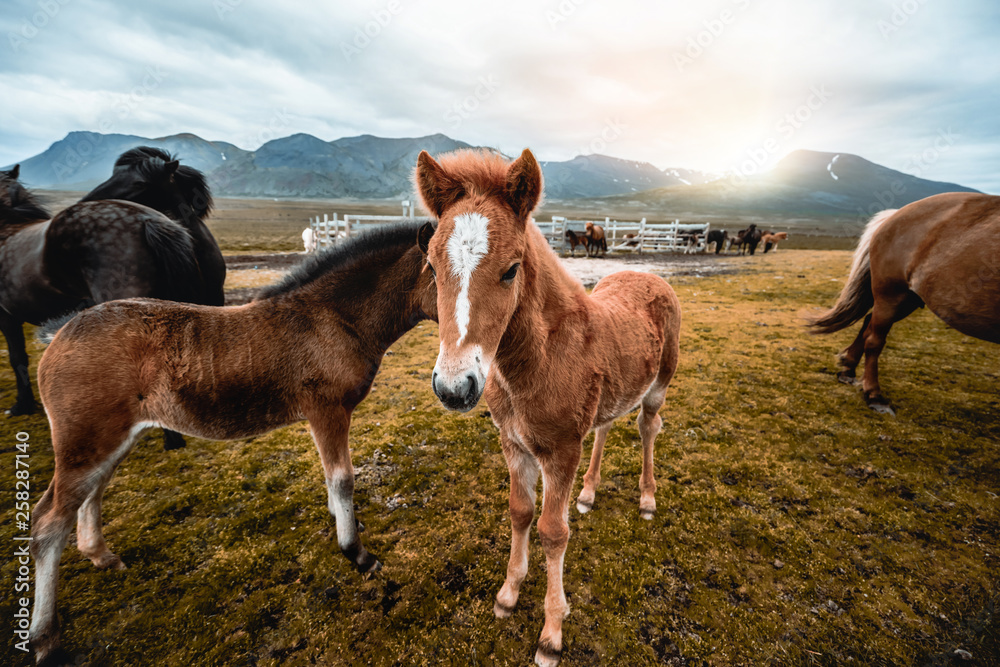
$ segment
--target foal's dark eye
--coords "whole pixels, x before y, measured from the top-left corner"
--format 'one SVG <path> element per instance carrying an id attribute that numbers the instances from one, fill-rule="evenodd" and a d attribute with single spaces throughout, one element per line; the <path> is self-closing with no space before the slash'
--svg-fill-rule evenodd
<path id="1" fill-rule="evenodd" d="M 517 271 L 520 265 L 519 263 L 515 263 L 515 264 L 511 266 L 501 278 L 501 281 L 510 284 L 513 280 L 517 273 Z"/>
<path id="2" fill-rule="evenodd" d="M 433 266 L 428 261 L 427 265 L 431 272 L 433 277 L 436 279 L 436 272 Z"/>

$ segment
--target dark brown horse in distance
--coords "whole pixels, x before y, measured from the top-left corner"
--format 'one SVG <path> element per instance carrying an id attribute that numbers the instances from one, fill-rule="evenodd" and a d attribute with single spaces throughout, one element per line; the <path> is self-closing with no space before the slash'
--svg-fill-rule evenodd
<path id="1" fill-rule="evenodd" d="M 32 552 L 35 561 L 36 587 L 29 637 L 40 662 L 54 653 L 60 641 L 56 610 L 58 566 L 68 535 L 76 522 L 78 550 L 100 568 L 123 568 L 122 560 L 108 549 L 102 533 L 101 506 L 104 490 L 115 470 L 143 431 L 157 425 L 198 437 L 217 439 L 247 438 L 307 418 L 324 468 L 330 511 L 336 519 L 338 546 L 361 572 L 376 570 L 380 562 L 361 545 L 353 509 L 354 474 L 347 440 L 352 411 L 366 397 L 387 347 L 421 320 L 436 317 L 436 292 L 417 238 L 426 246 L 434 228 L 411 223 L 371 231 L 310 259 L 279 284 L 263 290 L 256 300 L 242 306 L 208 307 L 145 299 L 128 299 L 98 305 L 79 314 L 58 332 L 39 364 L 39 389 L 50 422 L 55 462 L 53 479 L 32 513 Z"/>
<path id="2" fill-rule="evenodd" d="M 864 354 L 865 364 L 862 386 L 866 403 L 876 411 L 892 413 L 889 402 L 881 392 L 878 377 L 878 361 L 891 326 L 924 305 L 951 327 L 970 336 L 1000 344 L 1000 197 L 975 193 L 948 193 L 933 196 L 910 204 L 901 209 L 880 212 L 869 222 L 859 242 L 847 282 L 833 308 L 812 320 L 811 327 L 815 333 L 831 333 L 845 328 L 864 317 L 864 322 L 854 342 L 837 356 L 842 368 L 838 375 L 843 382 L 853 382 L 857 365 Z"/>

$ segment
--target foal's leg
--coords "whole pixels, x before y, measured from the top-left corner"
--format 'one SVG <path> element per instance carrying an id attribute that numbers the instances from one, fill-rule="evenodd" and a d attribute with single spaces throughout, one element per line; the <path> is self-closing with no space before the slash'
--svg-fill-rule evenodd
<path id="1" fill-rule="evenodd" d="M 590 464 L 583 480 L 583 488 L 578 498 L 576 507 L 580 513 L 586 513 L 593 509 L 596 491 L 601 481 L 600 470 L 603 452 L 607 436 L 611 428 L 612 423 L 596 428 Z"/>
<path id="2" fill-rule="evenodd" d="M 662 427 L 662 420 L 658 413 L 663 404 L 667 385 L 657 381 L 642 399 L 642 405 L 637 421 L 642 443 L 643 454 L 642 469 L 640 480 L 640 517 L 646 520 L 652 520 L 656 507 L 655 496 L 656 484 L 653 472 L 653 456 L 655 439 Z"/>
<path id="3" fill-rule="evenodd" d="M 31 384 L 28 367 L 29 363 L 22 323 L 16 320 L 0 307 L 0 328 L 6 340 L 10 364 L 15 374 L 17 395 L 14 405 L 8 410 L 8 414 L 14 416 L 32 414 L 36 408 L 36 404 Z"/>
<path id="4" fill-rule="evenodd" d="M 363 574 L 381 569 L 381 563 L 367 551 L 361 542 L 353 506 L 354 474 L 348 442 L 348 435 L 350 423 L 350 412 L 340 405 L 324 406 L 315 410 L 315 414 L 307 414 L 324 470 L 328 497 L 328 508 L 336 523 L 338 542 L 344 556 Z"/>
<path id="5" fill-rule="evenodd" d="M 547 579 L 547 591 L 545 599 L 545 622 L 539 641 L 535 657 L 536 664 L 546 667 L 554 667 L 559 663 L 562 649 L 562 623 L 569 610 L 563 586 L 564 558 L 569 538 L 568 511 L 574 475 L 579 463 L 582 442 L 554 446 L 554 457 L 542 461 L 543 486 L 544 490 L 541 516 L 538 523 L 538 531 L 546 559 Z"/>
<path id="6" fill-rule="evenodd" d="M 504 435 L 501 430 L 501 444 L 508 466 L 510 477 L 510 497 L 509 502 L 512 529 L 510 557 L 505 582 L 496 597 L 494 611 L 497 618 L 505 618 L 510 616 L 518 600 L 519 588 L 527 573 L 529 534 L 535 511 L 536 489 L 539 467 L 534 457 Z"/>
<path id="7" fill-rule="evenodd" d="M 95 516 L 93 506 L 81 513 L 82 506 L 93 496 L 97 499 L 96 525 L 100 535 L 99 501 L 103 490 L 115 467 L 134 442 L 134 436 L 127 431 L 110 433 L 84 432 L 68 442 L 60 437 L 64 429 L 53 423 L 53 447 L 56 453 L 55 471 L 52 481 L 33 511 L 31 551 L 35 562 L 35 595 L 29 637 L 36 654 L 36 661 L 41 663 L 59 647 L 60 634 L 56 612 L 56 599 L 59 561 L 75 519 L 79 518 L 84 527 L 85 541 L 91 537 Z M 89 453 L 91 457 L 84 465 L 70 468 L 64 463 L 68 459 L 76 459 Z M 106 443 L 117 440 L 119 447 L 109 451 Z M 84 548 L 92 547 L 95 542 L 92 538 Z"/>
<path id="8" fill-rule="evenodd" d="M 93 562 L 97 568 L 123 570 L 126 566 L 117 555 L 111 552 L 106 543 L 103 535 L 101 511 L 104 492 L 118 465 L 138 438 L 139 430 L 130 432 L 128 440 L 114 457 L 101 464 L 95 472 L 95 476 L 99 476 L 97 486 L 87 498 L 77 512 L 77 546 L 79 551 Z"/>
<path id="9" fill-rule="evenodd" d="M 864 347 L 865 365 L 862 386 L 866 403 L 876 412 L 894 414 L 888 400 L 882 395 L 878 378 L 878 359 L 884 347 L 887 336 L 893 324 L 911 314 L 921 303 L 918 296 L 908 291 L 883 292 L 875 294 L 875 302 L 868 327 L 865 333 Z"/>
<path id="10" fill-rule="evenodd" d="M 865 338 L 868 327 L 872 317 L 870 312 L 865 318 L 857 336 L 852 344 L 843 350 L 837 357 L 837 361 L 841 364 L 842 368 L 837 375 L 839 381 L 846 384 L 854 384 L 856 375 L 856 369 L 864 353 Z"/>

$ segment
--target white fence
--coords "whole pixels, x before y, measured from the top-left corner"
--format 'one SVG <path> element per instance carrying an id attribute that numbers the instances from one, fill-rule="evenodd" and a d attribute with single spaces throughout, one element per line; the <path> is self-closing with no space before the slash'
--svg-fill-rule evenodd
<path id="1" fill-rule="evenodd" d="M 658 252 L 701 252 L 705 250 L 710 223 L 681 223 L 677 220 L 670 223 L 647 223 L 645 218 L 637 222 L 612 220 L 606 217 L 604 222 L 592 221 L 604 228 L 609 251 Z M 332 219 L 326 214 L 310 219 L 310 226 L 314 232 L 318 248 L 329 247 L 340 239 L 348 238 L 368 226 L 395 222 L 416 221 L 433 221 L 427 217 L 360 215 L 345 214 L 342 219 L 334 212 Z M 550 221 L 535 221 L 552 248 L 558 252 L 568 252 L 568 244 L 564 235 L 568 229 L 583 235 L 588 220 L 574 220 L 554 215 Z"/>
<path id="2" fill-rule="evenodd" d="M 609 251 L 660 252 L 703 252 L 706 247 L 706 238 L 710 228 L 710 223 L 680 223 L 678 219 L 670 223 L 648 223 L 645 218 L 637 222 L 612 220 L 607 217 L 602 224 L 598 221 L 572 220 L 559 216 L 553 216 L 550 222 L 536 221 L 537 225 L 549 242 L 550 246 L 558 252 L 566 252 L 568 244 L 565 237 L 567 229 L 580 234 L 584 233 L 587 222 L 599 223 L 604 229 Z"/>
<path id="3" fill-rule="evenodd" d="M 360 232 L 369 226 L 397 222 L 427 222 L 433 220 L 427 217 L 393 216 L 361 215 L 346 214 L 341 219 L 336 212 L 331 220 L 328 214 L 324 214 L 321 220 L 319 216 L 309 218 L 309 225 L 313 230 L 316 238 L 317 248 L 329 247 L 340 239 L 350 238 L 352 234 Z"/>

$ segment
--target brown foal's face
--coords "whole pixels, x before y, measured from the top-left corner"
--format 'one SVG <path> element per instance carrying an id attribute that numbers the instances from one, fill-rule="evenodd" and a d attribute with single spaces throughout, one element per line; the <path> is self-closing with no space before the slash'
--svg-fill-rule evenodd
<path id="1" fill-rule="evenodd" d="M 435 272 L 440 343 L 440 349 L 432 380 L 433 389 L 446 408 L 463 412 L 471 410 L 480 400 L 492 362 L 517 304 L 523 278 L 521 264 L 524 252 L 526 222 L 540 195 L 541 173 L 530 151 L 509 167 L 508 179 L 514 179 L 512 200 L 464 194 L 438 208 L 428 201 L 435 189 L 427 184 L 428 179 L 447 178 L 446 172 L 428 175 L 428 171 L 440 166 L 428 164 L 422 157 L 418 165 L 417 178 L 427 207 L 438 216 L 439 226 L 428 244 L 428 261 Z M 523 191 L 521 178 L 537 178 L 537 188 L 527 187 L 530 206 L 526 206 L 516 197 Z"/>

